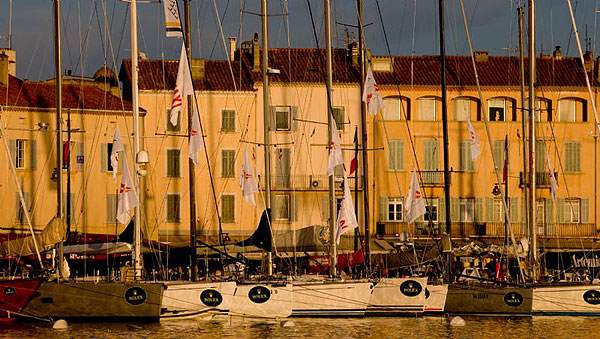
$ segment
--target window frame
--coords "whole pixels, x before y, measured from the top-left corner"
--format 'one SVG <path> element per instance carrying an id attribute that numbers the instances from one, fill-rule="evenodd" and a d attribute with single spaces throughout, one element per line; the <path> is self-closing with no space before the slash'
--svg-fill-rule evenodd
<path id="1" fill-rule="evenodd" d="M 418 115 L 418 120 L 421 121 L 437 121 L 437 98 L 433 96 L 427 96 L 425 97 L 421 97 L 417 99 Z M 433 106 L 432 110 L 433 118 L 431 119 L 424 119 L 423 112 L 424 114 L 424 109 L 422 112 L 420 103 L 426 101 L 433 101 Z"/>
<path id="2" fill-rule="evenodd" d="M 388 141 L 388 171 L 403 171 L 404 169 L 403 163 L 404 153 L 404 144 L 403 140 L 396 139 L 392 139 Z M 395 148 L 398 152 L 397 157 L 392 153 Z"/>
<path id="3" fill-rule="evenodd" d="M 167 177 L 170 178 L 181 178 L 182 171 L 181 170 L 181 150 L 179 149 L 168 149 L 166 150 L 167 162 Z M 177 164 L 172 168 L 176 168 L 175 173 L 171 173 L 171 162 L 174 161 L 173 158 L 173 154 L 177 154 Z"/>
<path id="4" fill-rule="evenodd" d="M 181 110 L 178 115 L 178 121 L 177 125 L 172 125 L 170 121 L 171 109 L 172 108 L 167 108 L 166 111 L 166 126 L 165 128 L 167 132 L 181 132 L 182 126 L 181 128 L 182 122 L 181 124 L 182 118 Z"/>
<path id="5" fill-rule="evenodd" d="M 471 197 L 460 197 L 458 203 L 459 214 L 458 216 L 459 222 L 474 222 L 475 220 L 475 198 Z M 468 213 L 467 212 L 469 205 L 471 208 L 471 213 L 470 218 L 467 217 Z"/>
<path id="6" fill-rule="evenodd" d="M 404 202 L 402 198 L 398 197 L 388 197 L 387 214 L 387 220 L 393 222 L 403 222 L 405 218 L 404 213 L 403 206 L 404 208 Z M 399 214 L 399 219 L 398 217 Z"/>
<path id="7" fill-rule="evenodd" d="M 578 141 L 567 141 L 564 143 L 565 161 L 565 173 L 581 173 L 581 143 Z"/>
<path id="8" fill-rule="evenodd" d="M 277 105 L 274 109 L 274 117 L 275 131 L 282 132 L 291 131 L 292 129 L 292 106 L 286 105 Z M 279 127 L 278 124 L 279 118 L 278 120 L 279 114 L 277 113 L 281 113 L 285 112 L 284 109 L 287 109 L 287 127 Z"/>
<path id="9" fill-rule="evenodd" d="M 290 221 L 291 219 L 291 201 L 292 199 L 290 194 L 274 194 L 273 197 L 274 202 L 273 206 L 276 208 L 281 208 L 280 204 L 282 200 L 287 200 L 287 209 L 285 214 L 283 216 L 280 212 L 283 210 L 278 210 L 273 213 L 274 217 L 273 220 L 276 221 Z"/>
<path id="10" fill-rule="evenodd" d="M 226 193 L 222 193 L 224 194 L 221 194 L 221 212 L 222 222 L 227 223 L 235 223 L 236 215 L 236 208 L 235 204 L 236 196 L 235 194 Z M 231 199 L 230 204 L 231 202 L 231 216 L 227 214 L 225 208 L 225 204 L 227 199 Z"/>
<path id="11" fill-rule="evenodd" d="M 28 140 L 24 139 L 16 139 L 15 142 L 15 157 L 14 161 L 15 169 L 21 170 L 23 169 L 27 169 L 27 156 Z"/>
<path id="12" fill-rule="evenodd" d="M 577 100 L 572 98 L 564 98 L 559 100 L 558 101 L 558 122 L 566 122 L 568 123 L 573 122 L 577 122 Z M 573 104 L 572 105 L 572 120 L 564 120 L 562 119 L 563 115 L 563 108 L 565 103 Z"/>
<path id="13" fill-rule="evenodd" d="M 345 107 L 343 106 L 335 106 L 331 109 L 333 110 L 334 121 L 336 122 L 336 126 L 339 132 L 343 132 L 345 128 Z M 340 115 L 340 111 L 341 113 L 341 118 Z"/>
<path id="14" fill-rule="evenodd" d="M 488 105 L 487 107 L 488 121 L 491 122 L 506 122 L 507 120 L 507 111 L 506 113 L 507 99 L 505 98 L 490 98 L 486 100 Z M 500 120 L 496 120 L 491 118 L 492 111 L 490 110 L 493 108 L 501 108 L 502 110 L 502 119 Z M 494 101 L 499 101 L 502 100 L 502 107 L 501 107 L 497 105 L 492 105 L 491 102 Z"/>
<path id="15" fill-rule="evenodd" d="M 473 100 L 469 98 L 465 97 L 458 97 L 453 100 L 454 102 L 453 108 L 454 112 L 454 116 L 453 117 L 455 121 L 463 121 L 461 122 L 471 121 L 471 108 Z M 460 119 L 459 119 L 457 106 L 459 102 L 466 102 L 466 107 L 468 108 L 468 112 L 466 112 L 467 118 L 466 120 Z"/>
<path id="16" fill-rule="evenodd" d="M 166 214 L 166 223 L 181 223 L 181 193 L 167 193 Z M 177 199 L 172 202 L 176 203 L 174 212 L 172 212 L 170 199 Z"/>
<path id="17" fill-rule="evenodd" d="M 581 223 L 581 199 L 565 199 L 564 202 L 563 223 L 576 224 Z"/>
<path id="18" fill-rule="evenodd" d="M 425 213 L 422 217 L 425 222 L 428 223 L 430 222 L 429 218 L 430 212 L 431 211 L 433 211 L 435 216 L 434 220 L 430 221 L 434 224 L 436 224 L 440 221 L 439 218 L 439 198 L 427 198 L 425 202 Z"/>
<path id="19" fill-rule="evenodd" d="M 235 150 L 229 149 L 221 149 L 221 177 L 224 178 L 234 178 L 235 176 Z M 226 159 L 227 159 L 228 163 L 229 161 L 231 162 L 227 164 L 227 167 L 225 163 Z M 226 153 L 228 155 L 226 158 Z"/>
<path id="20" fill-rule="evenodd" d="M 221 112 L 221 122 L 220 131 L 223 133 L 235 133 L 236 129 L 236 110 L 234 109 L 222 109 Z M 230 113 L 233 115 L 230 117 L 226 116 L 226 113 Z M 225 121 L 230 121 L 231 125 L 231 126 L 226 125 L 230 122 L 226 123 Z"/>

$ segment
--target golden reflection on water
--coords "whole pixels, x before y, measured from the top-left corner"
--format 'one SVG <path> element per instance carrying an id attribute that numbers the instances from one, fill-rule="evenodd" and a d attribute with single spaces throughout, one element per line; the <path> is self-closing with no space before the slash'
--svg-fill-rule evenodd
<path id="1" fill-rule="evenodd" d="M 330 339 L 347 338 L 527 338 L 586 338 L 600 337 L 600 319 L 581 317 L 528 317 L 511 319 L 498 317 L 465 317 L 465 327 L 451 327 L 446 317 L 423 317 L 419 318 L 374 318 L 352 319 L 290 319 L 296 326 L 284 327 L 279 323 L 262 324 L 233 322 L 209 322 L 198 320 L 178 320 L 147 324 L 139 323 L 71 323 L 67 330 L 53 330 L 48 323 L 24 323 L 9 325 L 0 325 L 0 338 L 22 338 L 26 337 L 43 338 L 148 338 L 231 338 L 235 339 L 250 338 L 326 338 Z"/>

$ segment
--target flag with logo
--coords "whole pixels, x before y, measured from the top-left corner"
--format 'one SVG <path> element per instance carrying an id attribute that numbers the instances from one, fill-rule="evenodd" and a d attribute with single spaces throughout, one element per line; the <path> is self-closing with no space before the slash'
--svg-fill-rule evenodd
<path id="1" fill-rule="evenodd" d="M 368 111 L 370 112 L 373 117 L 382 109 L 384 108 L 384 103 L 380 92 L 377 84 L 376 83 L 370 65 L 367 71 L 362 97 L 362 101 L 366 102 Z"/>
<path id="2" fill-rule="evenodd" d="M 199 163 L 199 159 L 198 152 L 204 149 L 203 132 L 200 123 L 198 109 L 196 104 L 192 101 L 193 110 L 192 119 L 192 123 L 190 131 L 188 150 L 188 155 L 197 166 Z"/>
<path id="3" fill-rule="evenodd" d="M 177 0 L 163 0 L 165 15 L 166 37 L 175 37 L 182 38 L 182 29 L 178 7 Z"/>
<path id="4" fill-rule="evenodd" d="M 342 234 L 343 234 L 357 228 L 358 224 L 354 206 L 349 186 L 348 179 L 344 173 L 343 185 L 344 189 L 344 193 L 338 214 L 336 230 L 335 234 L 336 244 L 339 244 Z"/>
<path id="5" fill-rule="evenodd" d="M 425 203 L 420 186 L 418 182 L 416 172 L 413 171 L 412 175 L 412 179 L 410 185 L 408 194 L 405 203 L 405 207 L 407 223 L 410 224 L 419 217 L 425 214 L 426 210 Z"/>
<path id="6" fill-rule="evenodd" d="M 126 225 L 130 222 L 131 216 L 129 211 L 133 209 L 139 205 L 138 195 L 135 189 L 134 184 L 127 163 L 126 158 L 123 158 L 122 169 L 122 178 L 118 199 L 117 220 L 121 223 Z"/>
<path id="7" fill-rule="evenodd" d="M 185 46 L 182 42 L 182 47 L 181 52 L 177 77 L 175 90 L 174 91 L 171 108 L 170 119 L 171 124 L 174 126 L 178 125 L 180 111 L 183 104 L 183 97 L 185 96 L 194 94 L 193 86 Z"/>
<path id="8" fill-rule="evenodd" d="M 113 180 L 117 181 L 116 180 L 117 178 L 118 158 L 118 152 L 120 151 L 124 151 L 124 146 L 123 142 L 121 138 L 119 126 L 117 124 L 113 138 L 112 148 L 110 156 L 110 160 L 113 173 Z"/>
<path id="9" fill-rule="evenodd" d="M 240 186 L 242 190 L 242 193 L 244 200 L 256 207 L 255 199 L 253 194 L 259 192 L 256 181 L 254 176 L 252 167 L 249 155 L 246 148 L 244 151 L 240 179 Z"/>
<path id="10" fill-rule="evenodd" d="M 341 148 L 341 143 L 339 137 L 339 133 L 335 122 L 334 124 L 333 122 L 331 132 L 332 132 L 331 139 L 331 143 L 329 149 L 328 167 L 327 171 L 327 175 L 330 176 L 334 174 L 335 168 L 338 165 L 343 165 L 344 161 L 343 160 L 343 154 Z"/>
<path id="11" fill-rule="evenodd" d="M 355 130 L 354 139 L 355 146 L 356 150 L 354 156 L 351 160 L 350 165 L 349 175 L 351 175 L 355 173 L 357 168 L 358 154 L 358 141 L 357 130 Z"/>
<path id="12" fill-rule="evenodd" d="M 481 155 L 481 151 L 480 144 L 478 137 L 470 121 L 471 120 L 467 120 L 468 124 L 468 129 L 470 142 L 471 156 L 472 161 L 474 161 Z"/>
<path id="13" fill-rule="evenodd" d="M 555 201 L 557 195 L 558 185 L 550 160 L 547 149 L 546 150 L 547 168 L 551 186 L 551 192 L 553 201 Z"/>

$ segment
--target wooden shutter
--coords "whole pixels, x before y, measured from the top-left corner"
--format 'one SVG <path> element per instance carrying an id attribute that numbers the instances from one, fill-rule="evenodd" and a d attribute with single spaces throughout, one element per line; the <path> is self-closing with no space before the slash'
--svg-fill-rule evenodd
<path id="1" fill-rule="evenodd" d="M 536 172 L 540 173 L 541 172 L 547 172 L 546 167 L 546 149 L 545 144 L 543 140 L 537 140 L 536 143 L 535 148 L 536 146 L 535 155 L 535 160 Z"/>
<path id="2" fill-rule="evenodd" d="M 457 198 L 451 198 L 451 217 L 452 221 L 456 221 L 459 220 L 459 199 Z"/>
<path id="3" fill-rule="evenodd" d="M 290 116 L 291 122 L 291 129 L 292 131 L 296 131 L 298 128 L 298 121 L 296 120 L 298 117 L 298 107 L 296 106 L 291 106 L 291 118 Z M 342 128 L 338 130 L 343 130 L 343 126 L 342 124 Z"/>
<path id="4" fill-rule="evenodd" d="M 290 221 L 297 221 L 298 219 L 298 199 L 297 194 L 291 194 L 290 197 Z"/>
<path id="5" fill-rule="evenodd" d="M 437 212 L 438 216 L 438 221 L 445 222 L 446 220 L 446 211 L 445 198 L 442 198 L 438 199 L 438 207 Z M 431 199 L 430 203 L 433 204 L 433 202 L 436 200 L 432 199 Z"/>
<path id="6" fill-rule="evenodd" d="M 29 140 L 29 144 L 30 150 L 29 148 L 30 154 L 30 169 L 32 170 L 36 170 L 37 168 L 37 141 L 35 140 Z"/>
<path id="7" fill-rule="evenodd" d="M 585 198 L 587 199 L 581 199 L 581 223 L 589 223 L 590 221 L 590 209 L 589 199 Z"/>
<path id="8" fill-rule="evenodd" d="M 565 222 L 564 221 L 564 199 L 562 198 L 558 198 L 557 201 L 556 213 L 557 215 L 556 221 L 559 223 Z"/>
<path id="9" fill-rule="evenodd" d="M 477 222 L 481 222 L 485 221 L 484 214 L 483 198 L 476 198 L 475 201 L 475 221 Z"/>
<path id="10" fill-rule="evenodd" d="M 493 208 L 493 200 L 492 198 L 486 197 L 486 221 L 488 222 L 492 222 L 494 221 Z"/>
<path id="11" fill-rule="evenodd" d="M 518 215 L 519 217 L 518 210 L 518 198 L 516 197 L 512 198 L 510 198 L 510 217 L 511 223 L 515 223 L 518 222 Z"/>
<path id="12" fill-rule="evenodd" d="M 388 220 L 388 197 L 384 196 L 380 196 L 379 201 L 379 206 L 380 212 L 379 221 L 383 222 L 387 222 Z M 404 210 L 403 213 L 404 215 Z"/>
<path id="13" fill-rule="evenodd" d="M 10 141 L 9 139 L 9 146 L 10 156 L 15 167 L 16 165 L 16 141 L 15 139 L 11 139 Z M 7 163 L 10 170 L 10 162 L 7 161 Z"/>
<path id="14" fill-rule="evenodd" d="M 322 220 L 329 220 L 329 199 L 328 195 L 324 195 L 322 196 L 321 197 L 321 216 Z"/>
<path id="15" fill-rule="evenodd" d="M 399 140 L 389 140 L 389 149 L 388 153 L 389 157 L 389 162 L 388 164 L 389 170 L 403 170 L 403 141 Z"/>
<path id="16" fill-rule="evenodd" d="M 104 172 L 108 172 L 108 159 L 109 155 L 107 154 L 108 150 L 107 144 L 106 143 L 102 143 L 101 146 L 101 155 L 100 153 L 101 159 L 101 171 Z"/>
<path id="17" fill-rule="evenodd" d="M 576 172 L 580 172 L 580 143 L 578 142 L 574 142 L 573 145 L 573 153 L 574 171 Z"/>
<path id="18" fill-rule="evenodd" d="M 117 219 L 118 199 L 118 195 L 116 194 L 108 194 L 106 197 L 106 222 L 109 224 L 114 224 L 118 223 Z"/>
<path id="19" fill-rule="evenodd" d="M 551 227 L 552 227 L 554 222 L 553 207 L 553 202 L 551 198 L 547 198 L 545 202 L 545 209 L 546 207 L 545 214 L 546 219 L 545 221 L 547 226 L 547 230 L 550 231 Z"/>
<path id="20" fill-rule="evenodd" d="M 276 123 L 275 125 L 276 117 L 275 119 L 276 111 L 275 106 L 269 106 L 268 109 L 268 113 L 265 117 L 266 120 L 267 118 L 266 124 L 267 122 L 268 128 L 271 132 L 272 131 L 276 130 Z"/>

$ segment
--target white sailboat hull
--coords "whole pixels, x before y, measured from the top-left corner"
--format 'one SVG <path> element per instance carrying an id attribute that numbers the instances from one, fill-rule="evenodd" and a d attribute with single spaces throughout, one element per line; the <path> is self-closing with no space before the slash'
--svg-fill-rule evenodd
<path id="1" fill-rule="evenodd" d="M 230 317 L 239 317 L 250 320 L 271 320 L 290 317 L 292 311 L 292 286 L 288 283 L 267 283 L 263 284 L 259 283 L 237 283 L 233 299 L 229 313 Z"/>
<path id="2" fill-rule="evenodd" d="M 534 315 L 571 315 L 600 316 L 600 285 L 559 285 L 555 286 L 533 287 L 533 294 L 532 311 Z"/>
<path id="3" fill-rule="evenodd" d="M 372 291 L 372 283 L 368 282 L 293 282 L 293 305 L 292 316 L 297 317 L 360 317 L 364 316 Z"/>
<path id="4" fill-rule="evenodd" d="M 425 314 L 440 314 L 444 312 L 448 288 L 448 284 L 443 284 L 439 285 L 427 285 L 425 294 L 424 309 Z"/>
<path id="5" fill-rule="evenodd" d="M 384 316 L 419 315 L 424 313 L 425 293 L 427 286 L 427 278 L 384 278 L 375 284 L 369 302 L 366 312 L 366 316 Z"/>
<path id="6" fill-rule="evenodd" d="M 233 300 L 236 284 L 233 280 L 227 282 L 165 282 L 166 288 L 163 295 L 161 310 L 161 320 L 189 318 L 201 318 L 212 319 L 217 315 L 228 315 Z"/>

